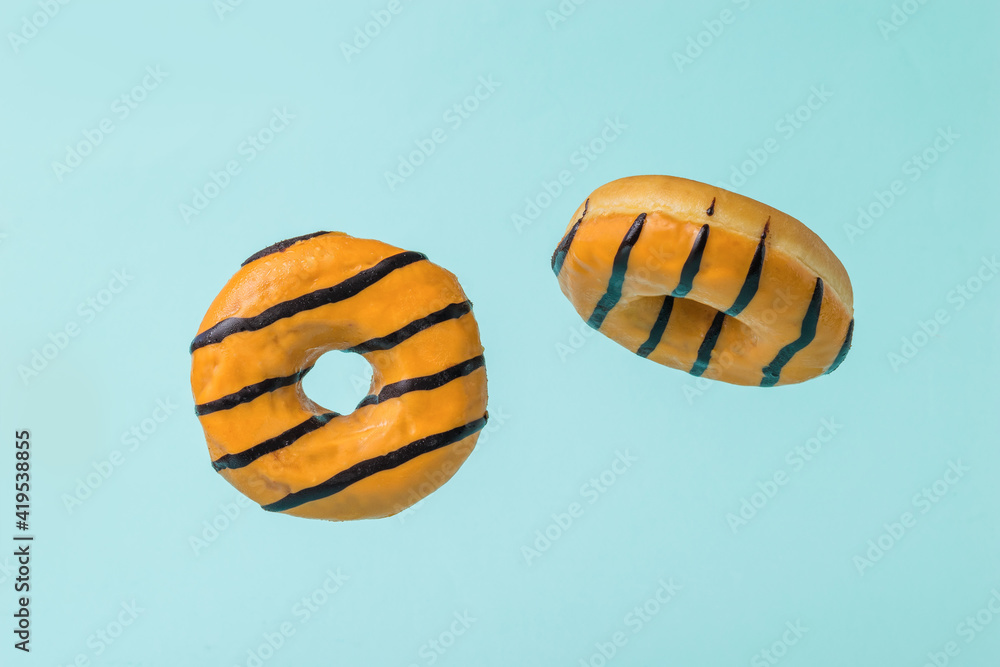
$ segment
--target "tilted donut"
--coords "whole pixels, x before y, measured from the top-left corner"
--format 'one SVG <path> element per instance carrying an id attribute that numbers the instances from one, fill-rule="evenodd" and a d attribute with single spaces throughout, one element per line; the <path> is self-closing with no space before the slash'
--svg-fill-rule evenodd
<path id="1" fill-rule="evenodd" d="M 378 241 L 353 238 L 342 233 L 321 232 L 280 242 L 248 258 L 212 303 L 191 346 L 193 395 L 214 468 L 241 492 L 268 510 L 312 518 L 343 520 L 384 517 L 403 510 L 444 484 L 467 458 L 486 422 L 487 393 L 483 349 L 471 305 L 455 277 L 419 253 L 404 251 Z M 323 353 L 333 350 L 361 353 L 374 369 L 370 393 L 351 414 L 341 415 L 320 407 L 305 396 L 300 381 Z"/>
<path id="2" fill-rule="evenodd" d="M 574 215 L 551 260 L 561 288 L 581 317 L 592 327 L 644 358 L 696 375 L 740 385 L 774 386 L 802 382 L 838 368 L 850 349 L 854 325 L 852 287 L 844 266 L 816 234 L 792 217 L 752 199 L 706 184 L 669 176 L 635 176 L 614 181 L 595 190 Z"/>

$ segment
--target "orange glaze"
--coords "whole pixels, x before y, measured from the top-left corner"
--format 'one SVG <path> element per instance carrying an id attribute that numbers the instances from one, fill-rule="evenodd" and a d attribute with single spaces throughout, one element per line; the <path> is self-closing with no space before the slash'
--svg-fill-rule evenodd
<path id="1" fill-rule="evenodd" d="M 345 520 L 391 516 L 420 500 L 448 480 L 469 455 L 486 420 L 486 374 L 478 328 L 469 303 L 456 278 L 418 253 L 406 252 L 378 241 L 358 239 L 336 232 L 323 232 L 276 244 L 251 258 L 230 280 L 209 308 L 192 345 L 192 390 L 213 465 L 233 486 L 266 509 L 309 518 Z M 335 415 L 308 399 L 302 391 L 301 378 L 324 352 L 354 348 L 374 340 L 374 345 L 358 350 L 374 368 L 370 396 L 349 415 Z"/>
<path id="2" fill-rule="evenodd" d="M 853 292 L 846 270 L 821 239 L 793 217 L 748 198 L 705 184 L 668 176 L 636 176 L 615 181 L 598 188 L 576 212 L 552 259 L 561 289 L 585 321 L 626 348 L 659 363 L 697 375 L 740 385 L 772 386 L 801 382 L 836 369 L 847 354 L 853 333 Z"/>

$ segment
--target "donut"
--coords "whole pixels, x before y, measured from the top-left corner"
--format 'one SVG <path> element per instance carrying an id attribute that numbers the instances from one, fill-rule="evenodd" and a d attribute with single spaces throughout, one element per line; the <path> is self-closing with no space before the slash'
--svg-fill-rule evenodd
<path id="1" fill-rule="evenodd" d="M 854 327 L 852 286 L 844 266 L 818 236 L 795 218 L 747 197 L 706 184 L 670 176 L 634 176 L 614 181 L 597 188 L 575 212 L 551 259 L 561 290 L 587 324 L 641 357 L 698 376 L 739 385 L 768 387 L 802 382 L 838 369 L 850 349 Z"/>
<path id="2" fill-rule="evenodd" d="M 335 521 L 387 517 L 409 507 L 444 484 L 467 458 L 488 418 L 485 362 L 478 327 L 471 305 L 455 276 L 418 253 L 336 232 L 320 232 L 279 242 L 249 257 L 212 302 L 191 345 L 191 389 L 214 469 L 238 490 L 268 511 Z M 339 414 L 319 406 L 306 396 L 300 383 L 322 354 L 336 350 L 361 354 L 373 367 L 370 392 L 350 414 Z"/>

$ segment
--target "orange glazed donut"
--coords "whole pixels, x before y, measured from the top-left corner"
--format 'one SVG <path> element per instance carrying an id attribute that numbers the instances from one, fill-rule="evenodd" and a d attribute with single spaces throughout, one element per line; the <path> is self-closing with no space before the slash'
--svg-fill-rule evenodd
<path id="1" fill-rule="evenodd" d="M 837 369 L 850 349 L 853 330 L 853 291 L 845 268 L 820 238 L 795 218 L 749 198 L 702 183 L 669 176 L 635 176 L 614 181 L 595 190 L 574 215 L 552 258 L 552 266 L 563 292 L 586 323 L 638 355 L 691 374 L 740 385 L 771 386 L 798 383 Z"/>
<path id="2" fill-rule="evenodd" d="M 193 395 L 214 468 L 241 492 L 269 511 L 332 520 L 390 517 L 442 486 L 468 457 L 487 419 L 486 371 L 478 327 L 469 302 L 455 277 L 420 254 L 334 232 L 320 232 L 280 242 L 248 258 L 212 303 L 191 346 Z M 324 409 L 304 396 L 300 381 L 322 354 L 333 349 L 362 354 L 374 369 L 370 393 L 351 414 L 341 415 Z"/>

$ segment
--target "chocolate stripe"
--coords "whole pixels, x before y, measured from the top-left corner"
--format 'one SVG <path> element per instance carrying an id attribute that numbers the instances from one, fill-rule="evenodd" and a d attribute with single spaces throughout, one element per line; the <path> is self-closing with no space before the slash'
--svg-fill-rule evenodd
<path id="1" fill-rule="evenodd" d="M 309 239 L 330 233 L 326 231 L 320 231 L 309 234 L 291 238 L 274 244 L 258 252 L 251 256 L 242 263 L 241 267 L 246 265 L 262 257 L 284 251 L 286 249 L 297 242 Z"/>
<path id="2" fill-rule="evenodd" d="M 429 391 L 440 387 L 452 381 L 470 374 L 485 365 L 484 357 L 480 355 L 444 370 L 438 373 L 427 376 L 402 380 L 385 386 L 378 394 L 379 403 L 413 391 Z"/>
<path id="3" fill-rule="evenodd" d="M 264 441 L 242 452 L 224 455 L 212 463 L 214 470 L 219 471 L 226 469 L 238 469 L 246 466 L 265 455 L 290 446 L 300 438 L 322 427 L 332 419 L 341 415 L 335 412 L 329 412 L 316 415 L 272 438 Z"/>
<path id="4" fill-rule="evenodd" d="M 769 218 L 765 225 L 743 285 L 733 305 L 725 313 L 734 317 L 740 314 L 753 299 L 758 289 L 765 255 L 766 239 L 769 228 Z"/>
<path id="5" fill-rule="evenodd" d="M 358 404 L 355 409 L 359 409 L 371 405 L 376 405 L 379 401 L 378 397 L 374 395 L 366 395 Z"/>
<path id="6" fill-rule="evenodd" d="M 592 328 L 599 329 L 610 310 L 616 305 L 621 297 L 625 276 L 628 266 L 628 261 L 631 250 L 639 237 L 646 219 L 646 213 L 641 213 L 632 224 L 621 243 L 613 261 L 611 277 L 606 292 L 599 301 L 587 323 Z"/>
<path id="7" fill-rule="evenodd" d="M 375 351 L 382 351 L 390 349 L 418 333 L 444 321 L 460 318 L 471 311 L 471 304 L 468 300 L 460 303 L 454 303 L 423 318 L 414 321 L 394 332 L 382 337 L 372 339 L 350 348 L 344 351 L 363 354 Z"/>
<path id="8" fill-rule="evenodd" d="M 836 370 L 846 357 L 851 347 L 853 334 L 854 322 L 853 317 L 849 324 L 844 341 L 834 361 L 824 374 L 828 374 Z"/>
<path id="9" fill-rule="evenodd" d="M 688 294 L 692 287 L 694 279 L 699 270 L 705 248 L 707 244 L 709 233 L 709 225 L 705 224 L 701 228 L 697 235 L 690 253 L 683 266 L 678 285 L 670 295 L 677 297 L 684 297 Z"/>
<path id="10" fill-rule="evenodd" d="M 762 369 L 763 375 L 760 386 L 765 387 L 774 386 L 779 381 L 782 368 L 787 364 L 796 353 L 811 343 L 815 336 L 823 298 L 824 286 L 821 278 L 817 278 L 813 294 L 806 313 L 801 324 L 801 332 L 799 338 L 782 348 L 772 362 Z"/>
<path id="11" fill-rule="evenodd" d="M 250 402 L 263 395 L 281 388 L 298 383 L 313 367 L 311 366 L 303 370 L 289 376 L 269 379 L 244 387 L 238 391 L 206 403 L 195 406 L 196 414 L 202 416 L 215 412 L 230 409 L 242 404 Z"/>
<path id="12" fill-rule="evenodd" d="M 365 460 L 340 472 L 321 484 L 290 494 L 275 502 L 261 506 L 265 511 L 280 512 L 295 508 L 307 503 L 329 497 L 341 491 L 349 486 L 377 473 L 395 468 L 422 455 L 455 443 L 481 430 L 487 422 L 487 414 L 483 417 L 456 428 L 417 440 L 385 455 Z"/>
<path id="13" fill-rule="evenodd" d="M 700 346 L 696 360 L 689 373 L 695 376 L 701 376 L 707 368 L 710 362 L 712 353 L 720 335 L 726 314 L 722 312 L 718 312 L 712 322 Z"/>
<path id="14" fill-rule="evenodd" d="M 551 261 L 552 269 L 556 276 L 558 277 L 570 246 L 586 214 L 589 207 L 589 197 L 585 202 L 584 210 L 580 217 L 566 235 L 557 246 Z"/>
<path id="15" fill-rule="evenodd" d="M 341 301 L 356 295 L 396 270 L 416 262 L 426 260 L 426 256 L 421 253 L 407 251 L 389 257 L 334 286 L 317 290 L 268 308 L 258 315 L 246 318 L 235 317 L 227 318 L 198 335 L 191 344 L 191 352 L 205 346 L 217 343 L 229 336 L 237 333 L 261 330 L 279 320 L 290 317 L 298 313 Z"/>
<path id="16" fill-rule="evenodd" d="M 648 338 L 639 348 L 636 353 L 640 356 L 647 357 L 657 347 L 668 324 L 674 302 L 674 297 L 666 295 L 662 304 L 656 320 L 651 330 Z"/>
<path id="17" fill-rule="evenodd" d="M 715 211 L 716 199 L 717 198 L 713 198 L 710 207 L 706 210 L 706 214 L 709 216 L 713 216 Z"/>

